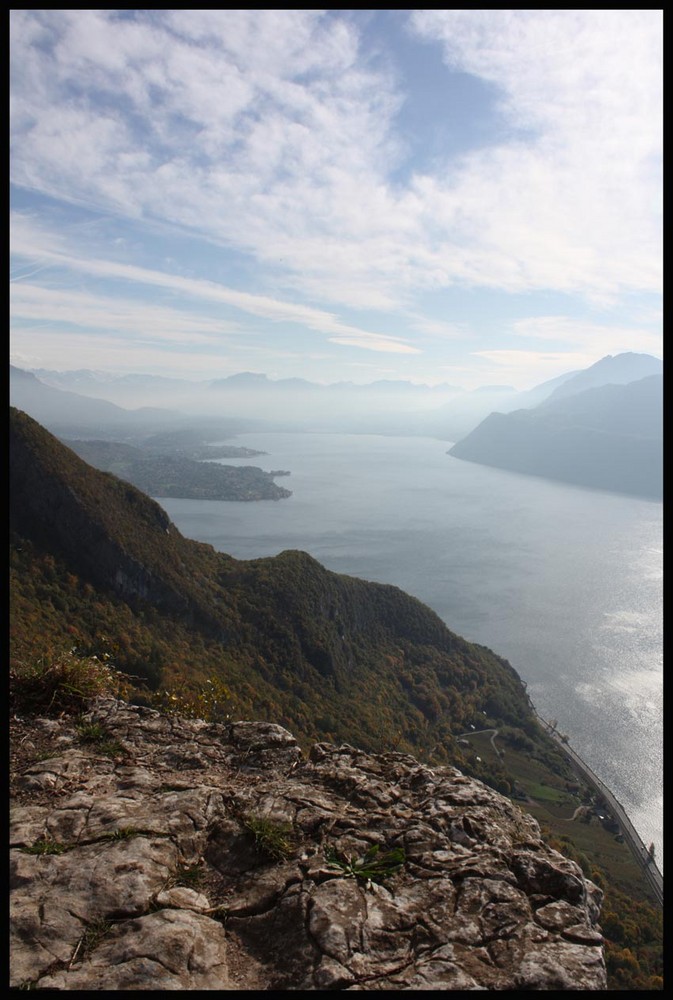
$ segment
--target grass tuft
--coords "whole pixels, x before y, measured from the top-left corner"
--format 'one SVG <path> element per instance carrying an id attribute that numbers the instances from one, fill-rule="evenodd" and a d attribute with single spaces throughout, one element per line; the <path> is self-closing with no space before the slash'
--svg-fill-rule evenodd
<path id="1" fill-rule="evenodd" d="M 81 939 L 79 949 L 79 954 L 80 960 L 84 960 L 99 945 L 101 941 L 109 932 L 113 926 L 110 921 L 103 919 L 99 919 L 88 925 Z"/>
<path id="2" fill-rule="evenodd" d="M 66 852 L 70 849 L 70 845 L 58 843 L 48 838 L 43 838 L 38 840 L 32 845 L 20 849 L 22 853 L 33 855 L 58 855 Z"/>
<path id="3" fill-rule="evenodd" d="M 398 873 L 407 861 L 403 848 L 396 848 L 380 853 L 380 845 L 374 845 L 360 857 L 348 857 L 344 855 L 340 856 L 334 848 L 328 848 L 325 855 L 328 867 L 340 871 L 344 877 L 360 879 L 368 884 L 374 883 L 385 884 L 386 879 Z"/>
<path id="4" fill-rule="evenodd" d="M 203 883 L 203 868 L 201 862 L 190 864 L 179 864 L 169 881 L 169 887 L 178 886 L 190 888 L 195 890 L 201 887 Z"/>
<path id="5" fill-rule="evenodd" d="M 100 753 L 106 756 L 114 757 L 122 755 L 126 752 L 121 743 L 117 740 L 99 723 L 91 723 L 81 722 L 77 727 L 80 743 L 94 747 Z"/>
<path id="6" fill-rule="evenodd" d="M 103 839 L 116 841 L 129 839 L 138 835 L 142 832 L 133 826 L 124 826 L 118 828 L 111 832 L 104 835 Z"/>
<path id="7" fill-rule="evenodd" d="M 12 711 L 29 715 L 58 715 L 62 713 L 75 713 L 83 711 L 93 698 L 103 695 L 118 695 L 122 687 L 122 675 L 107 662 L 107 653 L 100 659 L 96 656 L 79 657 L 74 650 L 44 657 L 29 665 L 10 671 L 10 696 Z"/>
<path id="8" fill-rule="evenodd" d="M 257 851 L 261 854 L 275 861 L 282 861 L 289 857 L 294 849 L 293 827 L 289 824 L 275 822 L 268 819 L 249 816 L 243 819 L 243 823 L 247 830 L 253 834 Z"/>

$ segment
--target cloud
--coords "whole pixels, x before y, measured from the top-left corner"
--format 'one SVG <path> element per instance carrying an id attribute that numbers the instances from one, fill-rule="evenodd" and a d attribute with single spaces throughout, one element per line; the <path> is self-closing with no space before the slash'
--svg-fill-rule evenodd
<path id="1" fill-rule="evenodd" d="M 153 304 L 149 305 L 135 299 L 91 294 L 80 291 L 46 288 L 26 283 L 13 283 L 10 290 L 10 316 L 23 321 L 44 321 L 51 325 L 62 324 L 83 327 L 90 331 L 115 330 L 121 338 L 126 335 L 146 341 L 158 340 L 175 344 L 199 344 L 219 341 L 225 333 L 238 330 L 235 326 L 213 318 L 200 316 L 192 312 L 166 308 Z"/>
<path id="2" fill-rule="evenodd" d="M 417 179 L 423 203 L 434 207 L 438 251 L 442 244 L 442 232 L 462 226 L 465 277 L 474 282 L 512 289 L 542 287 L 578 292 L 599 302 L 628 288 L 658 290 L 661 286 L 662 31 L 660 11 L 413 11 L 410 20 L 419 37 L 441 44 L 448 67 L 482 77 L 497 87 L 500 109 L 511 128 L 511 138 L 492 148 L 471 153 L 450 180 L 438 176 Z"/>
<path id="3" fill-rule="evenodd" d="M 19 258 L 12 304 L 17 333 L 29 324 L 80 324 L 122 369 L 129 361 L 122 344 L 139 337 L 135 363 L 173 347 L 185 357 L 181 338 L 195 347 L 199 372 L 205 355 L 240 370 L 260 351 L 302 366 L 314 345 L 325 352 L 325 366 L 352 361 L 352 347 L 427 380 L 453 354 L 447 371 L 464 372 L 475 362 L 474 380 L 534 383 L 624 349 L 661 353 L 654 320 L 643 313 L 661 289 L 661 20 L 659 11 L 406 11 L 416 46 L 442 49 L 448 98 L 456 70 L 489 82 L 498 127 L 488 143 L 417 163 L 399 125 L 407 80 L 388 62 L 374 60 L 352 11 L 86 11 L 12 10 L 11 177 L 16 186 L 74 206 L 77 218 L 93 218 L 91 230 L 69 222 L 60 232 L 47 200 L 40 226 L 26 216 L 16 217 L 11 246 Z M 562 292 L 571 312 L 580 313 L 575 296 L 618 317 L 618 326 L 552 315 L 499 323 L 487 317 L 497 299 L 481 299 L 478 314 L 453 292 L 488 290 L 512 296 L 503 314 L 512 317 L 520 294 Z M 199 261 L 180 265 L 179 236 L 218 262 L 243 261 L 223 282 L 202 277 Z M 118 219 L 131 221 L 127 245 L 104 242 Z M 158 264 L 149 249 L 163 229 L 171 245 Z M 32 332 L 49 351 L 49 327 Z M 426 315 L 428 301 L 444 304 L 442 314 Z M 69 338 L 79 359 L 85 342 Z M 634 297 L 652 292 L 645 306 Z M 254 273 L 254 287 L 239 277 Z"/>
<path id="4" fill-rule="evenodd" d="M 661 356 L 661 336 L 645 328 L 603 324 L 562 316 L 538 316 L 515 321 L 511 326 L 511 330 L 516 336 L 529 338 L 535 340 L 551 340 L 558 344 L 578 346 L 587 354 L 600 356 L 632 351 Z"/>
<path id="5" fill-rule="evenodd" d="M 500 381 L 508 381 L 520 387 L 531 387 L 566 372 L 588 368 L 603 357 L 624 352 L 647 353 L 661 357 L 661 337 L 647 329 L 637 327 L 613 326 L 565 316 L 543 315 L 514 321 L 506 327 L 505 334 L 510 346 L 501 348 L 473 350 L 471 356 L 489 364 L 491 377 Z M 526 347 L 511 346 L 517 339 L 529 342 Z M 536 345 L 539 340 L 550 346 L 542 350 Z M 486 372 L 482 371 L 482 377 L 486 378 Z"/>
<path id="6" fill-rule="evenodd" d="M 628 118 L 630 138 L 649 151 L 661 149 L 662 70 L 662 10 L 536 10 L 522 11 L 500 10 L 413 10 L 409 21 L 418 36 L 441 44 L 447 64 L 461 71 L 474 74 L 498 86 L 502 110 L 513 124 L 545 133 L 584 137 L 593 142 L 597 130 L 600 140 L 623 150 L 625 143 L 624 119 Z"/>
<path id="7" fill-rule="evenodd" d="M 421 354 L 421 350 L 412 346 L 405 342 L 398 339 L 356 332 L 355 333 L 329 337 L 331 343 L 353 346 L 379 352 L 405 354 Z"/>
<path id="8" fill-rule="evenodd" d="M 555 371 L 547 377 L 553 377 L 557 369 L 559 373 L 578 368 L 585 368 L 594 362 L 595 358 L 590 354 L 563 351 L 549 352 L 509 349 L 496 349 L 492 350 L 482 350 L 473 352 L 474 356 L 485 359 L 498 367 L 505 368 L 513 372 L 517 372 L 523 369 L 535 368 L 541 370 L 546 367 Z"/>
<path id="9" fill-rule="evenodd" d="M 470 332 L 465 323 L 451 323 L 446 321 L 433 319 L 419 314 L 408 314 L 408 318 L 411 326 L 416 330 L 420 331 L 427 336 L 441 342 L 469 338 Z"/>
<path id="10" fill-rule="evenodd" d="M 10 355 L 11 363 L 23 369 L 44 368 L 61 371 L 72 367 L 71 359 L 77 358 L 76 367 L 94 370 L 109 370 L 119 374 L 128 373 L 149 372 L 182 378 L 206 379 L 220 373 L 239 370 L 226 344 L 220 349 L 195 349 L 185 344 L 172 343 L 170 353 L 164 350 L 161 343 L 135 340 L 100 332 L 93 338 L 89 332 L 58 330 L 56 336 L 53 330 L 34 328 L 28 331 L 29 336 Z M 176 355 L 180 366 L 176 368 Z"/>
<path id="11" fill-rule="evenodd" d="M 504 129 L 498 145 L 448 159 L 430 174 L 407 164 L 408 184 L 391 180 L 404 155 L 404 136 L 396 133 L 396 117 L 404 92 L 390 70 L 373 69 L 353 21 L 334 11 L 48 11 L 12 10 L 13 112 L 12 180 L 20 186 L 129 217 L 169 222 L 223 246 L 234 247 L 273 268 L 286 288 L 326 301 L 379 309 L 408 308 L 416 291 L 460 285 L 516 292 L 553 288 L 607 303 L 625 290 L 661 288 L 660 184 L 661 90 L 660 11 L 414 11 L 409 13 L 419 44 L 442 43 L 448 67 L 480 76 L 497 86 Z"/>
<path id="12" fill-rule="evenodd" d="M 342 322 L 334 314 L 308 306 L 235 290 L 212 281 L 191 278 L 115 261 L 79 256 L 70 253 L 66 240 L 61 236 L 52 237 L 49 231 L 17 213 L 13 218 L 15 252 L 32 263 L 51 263 L 60 268 L 101 278 L 121 280 L 135 285 L 165 289 L 173 295 L 180 294 L 203 303 L 211 303 L 232 307 L 245 313 L 278 323 L 293 323 L 328 336 L 331 342 L 379 352 L 404 353 L 421 353 L 400 338 L 364 330 Z M 31 288 L 31 295 L 22 295 L 20 291 L 14 293 L 15 315 L 25 315 L 21 311 L 30 305 L 34 312 L 26 314 L 33 318 L 38 307 L 42 316 L 49 315 L 44 300 L 51 299 L 56 315 L 65 317 L 69 307 L 75 323 L 78 316 L 89 317 L 93 321 L 108 326 L 120 321 L 127 324 L 134 322 L 132 313 L 135 303 L 128 305 L 119 316 L 120 310 L 110 303 L 112 315 L 109 323 L 105 321 L 105 305 L 97 307 L 92 317 L 92 297 L 79 293 L 67 295 L 67 306 L 63 305 L 57 294 L 37 296 L 36 289 Z M 203 324 L 213 330 L 214 324 L 175 313 L 169 315 L 169 327 L 183 322 L 196 333 Z M 158 309 L 154 325 L 160 328 L 167 314 Z"/>

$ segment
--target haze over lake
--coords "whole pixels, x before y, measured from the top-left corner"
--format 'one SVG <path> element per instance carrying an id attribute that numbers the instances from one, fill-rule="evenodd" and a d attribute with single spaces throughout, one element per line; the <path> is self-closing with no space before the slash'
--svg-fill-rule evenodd
<path id="1" fill-rule="evenodd" d="M 658 867 L 663 870 L 663 683 L 662 504 L 568 485 L 464 462 L 445 454 L 452 443 L 431 438 L 333 434 L 242 433 L 234 443 L 269 453 L 258 458 L 225 463 L 291 470 L 291 476 L 277 481 L 294 492 L 290 499 L 247 503 L 159 499 L 182 533 L 244 560 L 275 554 L 289 548 L 306 550 L 331 570 L 401 587 L 433 608 L 454 632 L 489 647 L 511 663 L 528 686 L 530 697 L 543 718 L 555 718 L 573 746 L 621 802 L 645 843 L 655 842 Z"/>

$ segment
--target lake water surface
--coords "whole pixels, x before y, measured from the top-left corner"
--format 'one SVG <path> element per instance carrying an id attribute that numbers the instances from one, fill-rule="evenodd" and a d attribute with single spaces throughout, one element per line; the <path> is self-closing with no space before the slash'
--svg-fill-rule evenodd
<path id="1" fill-rule="evenodd" d="M 293 497 L 281 501 L 223 502 L 163 499 L 159 501 L 182 533 L 241 559 L 272 555 L 289 548 L 307 551 L 332 570 L 400 587 L 433 608 L 455 633 L 487 646 L 510 661 L 526 684 L 533 703 L 544 718 L 555 718 L 572 745 L 620 801 L 646 845 L 654 840 L 658 867 L 663 870 L 663 683 L 662 504 L 576 487 L 468 463 L 446 455 L 451 443 L 429 438 L 331 434 L 265 433 L 240 435 L 234 443 L 268 452 L 258 458 L 224 462 L 292 471 L 277 482 L 293 491 Z"/>

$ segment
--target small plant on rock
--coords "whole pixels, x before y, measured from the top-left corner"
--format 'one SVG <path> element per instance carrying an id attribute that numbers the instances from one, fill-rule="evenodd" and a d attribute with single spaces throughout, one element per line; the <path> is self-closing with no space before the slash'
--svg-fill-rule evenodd
<path id="1" fill-rule="evenodd" d="M 289 857 L 294 848 L 293 837 L 293 829 L 290 824 L 275 822 L 267 818 L 249 817 L 243 818 L 243 824 L 249 832 L 253 834 L 255 841 L 255 846 L 258 852 L 275 861 L 281 861 Z"/>
<path id="2" fill-rule="evenodd" d="M 141 832 L 136 828 L 132 826 L 124 826 L 118 828 L 111 832 L 104 835 L 104 838 L 110 840 L 123 840 L 131 838 L 138 835 Z"/>
<path id="3" fill-rule="evenodd" d="M 169 887 L 178 886 L 189 888 L 196 890 L 203 884 L 203 868 L 201 862 L 190 864 L 179 864 L 175 872 L 169 880 Z"/>
<path id="4" fill-rule="evenodd" d="M 33 845 L 21 848 L 22 853 L 34 855 L 56 855 L 64 853 L 70 849 L 69 845 L 58 843 L 46 837 L 36 841 Z"/>
<path id="5" fill-rule="evenodd" d="M 124 749 L 121 743 L 117 740 L 99 723 L 89 723 L 83 722 L 77 725 L 77 730 L 81 744 L 93 746 L 102 755 L 114 757 L 124 754 Z"/>
<path id="6" fill-rule="evenodd" d="M 74 650 L 53 652 L 30 664 L 23 664 L 17 669 L 10 671 L 10 702 L 13 711 L 30 715 L 41 714 L 56 715 L 66 712 L 77 712 L 85 708 L 90 700 L 103 694 L 123 697 L 125 690 L 123 675 L 111 665 L 109 653 L 101 656 L 81 656 Z"/>
<path id="7" fill-rule="evenodd" d="M 358 879 L 365 882 L 368 886 L 372 883 L 385 884 L 386 879 L 398 873 L 405 864 L 406 858 L 403 848 L 394 848 L 381 853 L 379 845 L 373 845 L 360 857 L 348 857 L 344 855 L 340 856 L 334 848 L 328 848 L 325 853 L 327 863 L 329 868 L 340 871 L 344 877 Z"/>
<path id="8" fill-rule="evenodd" d="M 99 945 L 101 941 L 109 932 L 113 926 L 110 921 L 101 918 L 88 924 L 84 933 L 73 956 L 73 962 L 78 956 L 81 962 Z"/>

